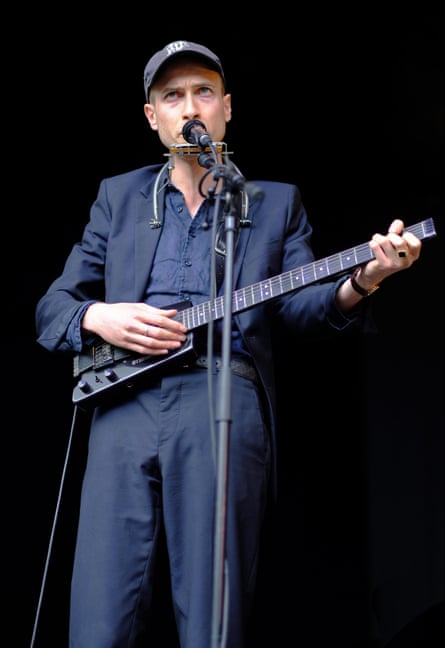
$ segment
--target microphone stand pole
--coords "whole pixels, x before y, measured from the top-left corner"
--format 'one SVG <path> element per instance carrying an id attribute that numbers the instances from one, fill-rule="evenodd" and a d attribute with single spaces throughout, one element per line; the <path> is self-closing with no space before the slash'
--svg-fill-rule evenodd
<path id="1" fill-rule="evenodd" d="M 224 644 L 225 612 L 227 608 L 228 596 L 226 560 L 225 551 L 226 547 L 227 494 L 229 469 L 228 462 L 230 429 L 231 419 L 231 367 L 232 297 L 234 246 L 237 221 L 236 210 L 231 192 L 227 189 L 225 205 L 231 204 L 225 219 L 226 245 L 226 252 L 224 276 L 224 310 L 223 315 L 221 367 L 218 376 L 218 395 L 216 417 L 219 432 L 217 440 L 217 473 L 214 551 L 213 590 L 212 623 L 212 648 L 223 648 Z"/>
<path id="2" fill-rule="evenodd" d="M 219 432 L 216 447 L 217 469 L 213 580 L 212 603 L 212 621 L 211 648 L 225 648 L 227 613 L 229 601 L 228 573 L 226 559 L 227 496 L 229 470 L 229 446 L 231 415 L 231 395 L 232 383 L 231 366 L 232 318 L 232 295 L 234 256 L 236 232 L 240 220 L 238 212 L 240 201 L 235 198 L 243 189 L 253 197 L 262 198 L 262 191 L 254 185 L 246 182 L 245 178 L 227 165 L 216 164 L 217 157 L 213 150 L 213 158 L 202 150 L 198 160 L 200 165 L 213 170 L 214 180 L 223 179 L 222 192 L 224 196 L 225 240 L 226 252 L 224 274 L 224 299 L 223 310 L 221 366 L 218 377 L 218 386 L 216 418 Z"/>

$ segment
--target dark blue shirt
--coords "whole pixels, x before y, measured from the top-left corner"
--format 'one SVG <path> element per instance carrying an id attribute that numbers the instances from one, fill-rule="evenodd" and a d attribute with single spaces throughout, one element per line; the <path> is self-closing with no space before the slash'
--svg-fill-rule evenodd
<path id="1" fill-rule="evenodd" d="M 155 307 L 166 307 L 187 302 L 193 306 L 210 300 L 211 274 L 211 264 L 214 206 L 213 202 L 208 198 L 204 200 L 194 218 L 192 218 L 181 192 L 170 184 L 166 186 L 161 234 L 156 251 L 146 292 L 145 301 Z M 240 334 L 234 326 L 232 337 L 232 353 L 245 353 Z M 214 352 L 220 351 L 220 343 L 221 321 L 215 323 L 215 333 Z M 205 335 L 200 335 L 200 343 L 204 341 Z M 222 294 L 220 285 L 218 294 Z M 204 354 L 206 349 L 200 349 Z"/>

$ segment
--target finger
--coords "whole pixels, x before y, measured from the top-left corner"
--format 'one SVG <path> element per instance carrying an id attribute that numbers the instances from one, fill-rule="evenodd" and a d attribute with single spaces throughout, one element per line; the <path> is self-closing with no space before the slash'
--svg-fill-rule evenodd
<path id="1" fill-rule="evenodd" d="M 388 262 L 392 263 L 395 259 L 402 260 L 409 258 L 409 253 L 410 251 L 406 241 L 398 235 L 392 234 L 385 236 L 379 234 L 375 234 L 370 242 L 370 246 L 374 253 L 375 258 L 380 262 L 386 265 Z"/>
<path id="2" fill-rule="evenodd" d="M 400 219 L 396 219 L 394 220 L 393 220 L 388 229 L 388 233 L 390 234 L 390 233 L 394 234 L 401 235 L 404 229 L 404 222 Z"/>
<path id="3" fill-rule="evenodd" d="M 143 329 L 142 335 L 162 344 L 170 342 L 181 344 L 186 338 L 185 334 L 181 331 L 173 331 L 172 329 L 160 327 L 160 326 L 147 323 Z"/>
<path id="4" fill-rule="evenodd" d="M 422 246 L 422 241 L 412 233 L 407 231 L 403 236 L 404 241 L 411 251 L 417 251 L 418 249 L 419 253 Z"/>
<path id="5" fill-rule="evenodd" d="M 185 333 L 187 329 L 185 325 L 181 321 L 173 319 L 173 317 L 178 311 L 165 311 L 162 314 L 159 310 L 158 312 L 150 314 L 149 322 L 154 325 L 160 328 L 178 332 L 179 333 Z M 166 315 L 170 312 L 173 314 L 171 315 Z"/>

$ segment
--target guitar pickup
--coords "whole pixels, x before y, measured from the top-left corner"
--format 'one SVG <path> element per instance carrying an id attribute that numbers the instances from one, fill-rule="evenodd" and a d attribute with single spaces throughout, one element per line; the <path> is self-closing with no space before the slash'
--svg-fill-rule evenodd
<path id="1" fill-rule="evenodd" d="M 101 342 L 93 346 L 93 366 L 95 370 L 110 366 L 115 364 L 114 349 L 112 345 L 106 342 Z"/>

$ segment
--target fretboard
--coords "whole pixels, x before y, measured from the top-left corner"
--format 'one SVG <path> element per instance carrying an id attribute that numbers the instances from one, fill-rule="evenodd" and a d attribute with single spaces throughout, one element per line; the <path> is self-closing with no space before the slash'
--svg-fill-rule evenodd
<path id="1" fill-rule="evenodd" d="M 374 256 L 368 242 L 367 242 L 319 260 L 306 264 L 283 273 L 236 290 L 232 294 L 232 313 L 237 313 L 267 301 L 317 282 L 325 280 L 371 260 Z M 185 309 L 179 312 L 175 318 L 185 324 L 189 330 L 195 329 L 212 321 L 220 320 L 224 315 L 224 296 L 219 296 L 214 299 Z M 436 233 L 433 220 L 430 218 L 411 226 L 407 227 L 405 231 L 411 232 L 421 240 L 434 237 Z"/>

